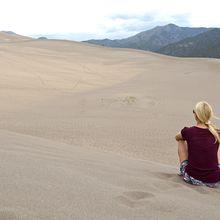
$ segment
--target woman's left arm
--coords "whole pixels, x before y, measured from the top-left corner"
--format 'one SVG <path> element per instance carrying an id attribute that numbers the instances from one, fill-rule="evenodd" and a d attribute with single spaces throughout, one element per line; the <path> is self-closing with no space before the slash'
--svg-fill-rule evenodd
<path id="1" fill-rule="evenodd" d="M 176 141 L 183 141 L 183 137 L 182 137 L 181 133 L 178 133 L 178 135 L 177 133 L 175 137 Z"/>
<path id="2" fill-rule="evenodd" d="M 217 154 L 218 159 L 218 163 L 220 166 L 220 149 L 219 147 Z"/>
<path id="3" fill-rule="evenodd" d="M 217 154 L 218 158 L 218 163 L 220 166 L 220 148 L 219 146 Z M 220 129 L 217 129 L 217 130 L 220 136 Z"/>

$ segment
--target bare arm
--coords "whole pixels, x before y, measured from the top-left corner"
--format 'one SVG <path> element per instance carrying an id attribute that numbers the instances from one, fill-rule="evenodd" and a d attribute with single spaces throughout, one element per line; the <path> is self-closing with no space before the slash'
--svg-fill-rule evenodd
<path id="1" fill-rule="evenodd" d="M 220 164 L 220 146 L 217 153 L 218 160 L 218 164 Z M 220 134 L 220 129 L 217 129 L 219 136 Z"/>
<path id="2" fill-rule="evenodd" d="M 178 133 L 175 137 L 176 141 L 183 141 L 183 137 L 182 137 L 181 133 Z M 220 155 L 220 152 L 219 153 Z M 220 157 L 219 158 L 220 160 Z"/>
<path id="3" fill-rule="evenodd" d="M 219 147 L 217 155 L 218 157 L 218 164 L 220 164 L 220 147 Z"/>

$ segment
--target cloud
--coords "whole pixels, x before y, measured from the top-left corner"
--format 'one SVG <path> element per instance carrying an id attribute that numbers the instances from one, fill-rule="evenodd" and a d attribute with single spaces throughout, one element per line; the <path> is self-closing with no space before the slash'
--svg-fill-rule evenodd
<path id="1" fill-rule="evenodd" d="M 146 30 L 153 27 L 156 15 L 152 13 L 140 14 L 121 14 L 123 13 L 115 14 L 115 13 L 108 16 L 106 16 L 99 25 L 98 27 L 100 31 L 100 32 L 104 32 L 107 36 L 107 37 L 112 39 L 115 38 L 122 38 L 130 36 L 135 34 L 141 31 Z"/>
<path id="2" fill-rule="evenodd" d="M 61 34 L 69 33 L 74 34 L 79 37 L 85 38 L 91 36 L 103 38 L 123 38 L 154 27 L 158 25 L 164 25 L 168 23 L 174 23 L 181 26 L 193 26 L 220 27 L 220 17 L 219 8 L 220 4 L 218 0 L 186 0 L 182 1 L 178 0 L 137 0 L 133 1 L 121 0 L 113 0 L 109 1 L 105 0 L 55 0 L 10 0 L 4 1 L 2 0 L 0 10 L 0 30 L 10 30 L 25 35 L 62 33 Z"/>
<path id="3" fill-rule="evenodd" d="M 189 17 L 190 19 L 190 15 L 189 13 L 185 13 L 187 14 L 175 15 L 170 18 L 170 23 L 174 23 L 179 25 L 180 26 L 190 26 L 190 21 Z"/>
<path id="4" fill-rule="evenodd" d="M 181 26 L 185 26 L 189 25 L 189 15 L 187 14 L 174 15 L 167 17 L 162 16 L 158 13 L 154 12 L 155 13 L 151 12 L 147 13 L 144 13 L 139 15 L 137 14 L 129 14 L 131 15 L 123 14 L 114 14 L 106 18 L 105 22 L 104 23 L 100 25 L 100 29 L 104 30 L 104 31 L 109 38 L 122 38 L 127 37 L 152 28 L 156 26 L 166 25 L 166 24 L 170 23 L 174 23 Z"/>

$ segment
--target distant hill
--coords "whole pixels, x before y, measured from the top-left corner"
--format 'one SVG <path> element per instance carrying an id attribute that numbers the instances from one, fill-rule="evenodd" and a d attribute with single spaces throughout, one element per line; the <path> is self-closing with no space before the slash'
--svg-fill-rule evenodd
<path id="1" fill-rule="evenodd" d="M 182 57 L 205 57 L 220 58 L 220 29 L 216 28 L 207 32 L 199 34 L 199 35 L 185 39 L 176 43 L 171 44 L 160 49 L 157 52 L 168 55 Z"/>
<path id="2" fill-rule="evenodd" d="M 2 31 L 2 33 L 13 35 L 16 35 L 16 33 L 11 31 Z"/>
<path id="3" fill-rule="evenodd" d="M 180 27 L 174 24 L 167 24 L 169 25 L 162 26 L 158 26 L 150 30 L 142 32 L 134 36 L 127 38 L 119 40 L 112 40 L 108 39 L 98 40 L 93 40 L 83 41 L 89 43 L 112 47 L 129 48 L 130 48 L 153 51 L 157 51 L 161 48 L 166 46 L 172 43 L 175 43 L 189 37 L 192 37 L 197 35 L 208 31 L 212 29 L 210 28 L 198 28 Z"/>
<path id="4" fill-rule="evenodd" d="M 20 35 L 17 34 L 11 31 L 0 31 L 0 43 L 15 42 L 19 41 L 28 40 L 32 39 L 32 38 Z"/>
<path id="5" fill-rule="evenodd" d="M 45 37 L 41 36 L 43 37 L 38 37 L 38 39 L 43 40 L 47 40 L 49 38 Z"/>

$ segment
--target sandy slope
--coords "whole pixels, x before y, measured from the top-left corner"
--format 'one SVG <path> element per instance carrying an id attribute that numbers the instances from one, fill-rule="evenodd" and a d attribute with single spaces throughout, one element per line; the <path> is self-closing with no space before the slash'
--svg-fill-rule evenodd
<path id="1" fill-rule="evenodd" d="M 1 101 L 0 128 L 21 133 L 34 135 L 85 147 L 94 147 L 129 155 L 135 157 L 171 164 L 177 164 L 175 143 L 173 139 L 174 134 L 184 126 L 192 124 L 192 109 L 195 102 L 202 99 L 206 99 L 213 105 L 216 112 L 220 114 L 220 108 L 217 104 L 220 78 L 219 72 L 220 66 L 220 61 L 212 59 L 187 59 L 173 58 L 145 52 L 123 49 L 112 49 L 65 41 L 30 40 L 25 42 L 0 45 L 0 64 L 1 68 L 0 81 L 0 97 Z"/>
<path id="2" fill-rule="evenodd" d="M 0 189 L 1 201 L 0 219 L 138 219 L 174 219 L 180 219 L 183 214 L 191 219 L 199 215 L 199 219 L 219 219 L 220 213 L 216 208 L 219 189 L 213 190 L 201 187 L 191 187 L 182 183 L 176 174 L 178 170 L 178 162 L 176 154 L 176 144 L 172 136 L 182 127 L 193 123 L 192 110 L 194 103 L 204 98 L 211 103 L 219 116 L 218 94 L 220 61 L 213 59 L 183 59 L 163 56 L 151 53 L 126 49 L 113 49 L 68 41 L 36 40 L 31 39 L 17 42 L 13 40 L 0 44 L 0 129 L 1 151 L 0 177 L 3 182 Z"/>
<path id="3" fill-rule="evenodd" d="M 0 31 L 0 41 L 1 45 L 3 43 L 17 43 L 21 41 L 31 40 L 30 39 L 32 38 L 24 36 L 16 34 L 16 33 L 8 31 Z"/>
<path id="4" fill-rule="evenodd" d="M 109 153 L 104 153 L 93 150 L 87 150 L 34 137 L 4 131 L 0 131 L 1 146 L 0 155 L 1 159 L 0 210 L 0 219 L 9 220 L 15 219 L 30 220 L 40 219 L 55 220 L 68 220 L 72 219 L 81 220 L 97 220 L 101 219 L 112 220 L 127 219 L 125 220 L 164 219 L 210 219 L 220 219 L 220 214 L 218 209 L 219 195 L 219 190 L 202 187 L 191 187 L 183 183 L 176 174 L 176 170 L 172 167 L 160 164 L 152 163 L 135 159 L 131 159 Z"/>

